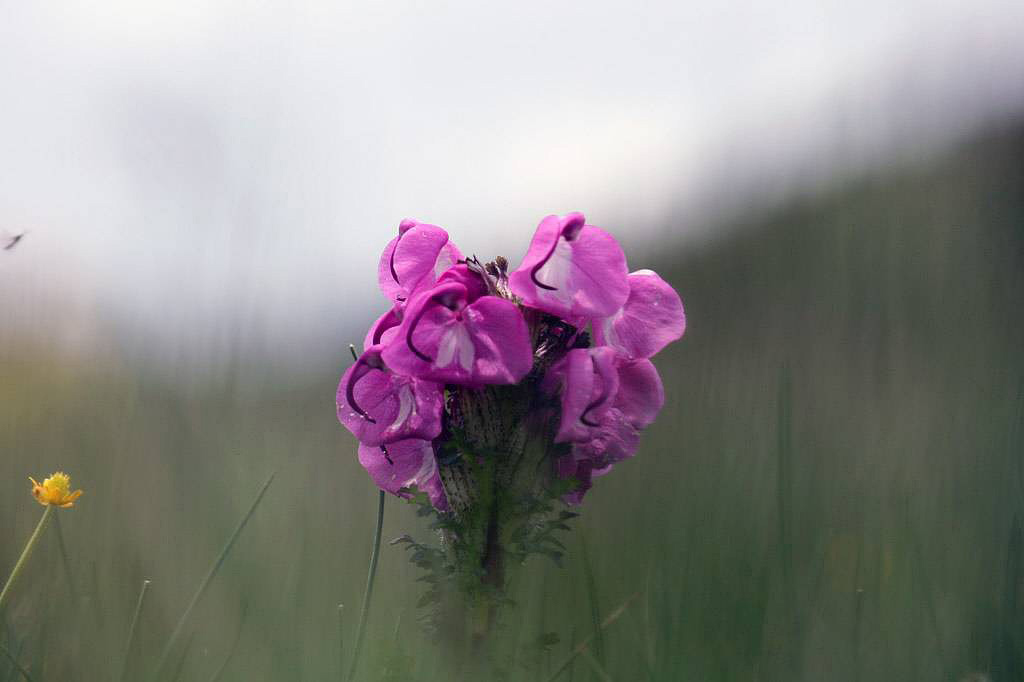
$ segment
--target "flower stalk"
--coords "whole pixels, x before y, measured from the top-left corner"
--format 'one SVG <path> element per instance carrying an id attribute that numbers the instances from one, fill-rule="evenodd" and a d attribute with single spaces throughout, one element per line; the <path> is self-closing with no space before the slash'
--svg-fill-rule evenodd
<path id="1" fill-rule="evenodd" d="M 0 594 L 0 612 L 1 612 L 8 598 L 11 588 L 23 570 L 50 520 L 54 512 L 55 505 L 49 504 L 45 508 L 41 517 L 34 531 L 30 537 L 6 582 Z"/>

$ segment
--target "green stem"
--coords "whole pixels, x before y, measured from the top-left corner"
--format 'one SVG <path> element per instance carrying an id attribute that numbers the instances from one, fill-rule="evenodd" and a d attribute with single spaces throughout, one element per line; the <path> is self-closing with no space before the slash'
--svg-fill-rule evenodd
<path id="1" fill-rule="evenodd" d="M 588 651 L 591 643 L 595 638 L 599 634 L 622 616 L 629 606 L 632 601 L 640 595 L 638 591 L 628 598 L 616 609 L 609 614 L 598 626 L 595 631 L 582 640 L 570 653 L 570 654 L 556 670 L 551 676 L 547 678 L 547 682 L 555 682 L 562 674 L 566 670 L 570 668 L 576 658 Z"/>
<path id="2" fill-rule="evenodd" d="M 339 604 L 337 608 L 337 613 L 338 619 L 337 623 L 338 627 L 338 673 L 339 679 L 343 678 L 345 666 L 344 665 L 344 604 Z"/>
<path id="3" fill-rule="evenodd" d="M 20 673 L 27 682 L 32 682 L 32 679 L 26 669 L 18 663 L 16 657 L 9 652 L 7 648 L 0 644 L 0 650 L 10 662 L 16 671 Z"/>
<path id="4" fill-rule="evenodd" d="M 0 592 L 0 610 L 2 610 L 10 590 L 16 579 L 23 569 L 43 532 L 53 512 L 54 505 L 47 505 L 43 514 L 28 542 L 22 552 L 3 588 Z"/>
<path id="5" fill-rule="evenodd" d="M 137 602 L 130 624 L 126 643 L 124 649 L 124 653 L 119 680 L 124 681 L 135 635 L 137 625 L 148 589 L 152 582 L 148 579 L 143 581 L 142 587 Z"/>
<path id="6" fill-rule="evenodd" d="M 355 679 L 360 654 L 365 634 L 365 628 L 368 618 L 370 601 L 371 601 L 379 555 L 381 541 L 385 498 L 385 492 L 380 490 L 376 528 L 366 587 L 362 604 L 355 646 L 353 652 L 348 678 L 349 682 Z"/>
<path id="7" fill-rule="evenodd" d="M 183 631 L 191 613 L 202 597 L 213 579 L 219 571 L 237 540 L 263 498 L 277 472 L 271 474 L 263 485 L 250 507 L 222 549 L 219 555 L 200 584 L 174 629 L 164 648 L 156 666 L 153 676 L 153 680 L 159 680 L 169 656 Z"/>

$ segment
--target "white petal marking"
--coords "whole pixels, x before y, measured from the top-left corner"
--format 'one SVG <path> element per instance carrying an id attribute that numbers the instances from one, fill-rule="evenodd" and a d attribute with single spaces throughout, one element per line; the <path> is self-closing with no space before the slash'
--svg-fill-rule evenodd
<path id="1" fill-rule="evenodd" d="M 570 305 L 572 298 L 569 283 L 570 275 L 573 267 L 572 258 L 572 245 L 567 241 L 560 238 L 550 258 L 538 271 L 536 275 L 537 280 L 551 287 L 555 287 L 554 291 L 538 288 L 537 293 L 539 298 L 560 302 L 566 305 Z"/>
<path id="2" fill-rule="evenodd" d="M 452 325 L 444 334 L 439 345 L 437 357 L 434 364 L 439 368 L 449 367 L 454 361 L 458 361 L 461 368 L 467 371 L 471 371 L 475 357 L 475 352 L 470 335 L 464 324 L 458 323 Z"/>
<path id="3" fill-rule="evenodd" d="M 411 388 L 410 384 L 403 384 L 398 392 L 399 406 L 398 413 L 395 420 L 389 428 L 395 430 L 400 429 L 404 424 L 412 413 L 415 405 L 414 397 Z"/>

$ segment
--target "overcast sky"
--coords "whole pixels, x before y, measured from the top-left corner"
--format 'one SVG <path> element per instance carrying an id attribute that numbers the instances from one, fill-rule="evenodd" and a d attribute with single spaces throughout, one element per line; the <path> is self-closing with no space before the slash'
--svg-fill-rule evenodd
<path id="1" fill-rule="evenodd" d="M 796 189 L 858 165 L 875 165 L 906 145 L 945 143 L 982 122 L 1018 110 L 1024 100 L 1024 4 L 1019 0 L 891 1 L 549 2 L 20 2 L 0 0 L 0 234 L 30 231 L 15 251 L 0 254 L 0 324 L 71 339 L 88 339 L 90 326 L 110 323 L 175 357 L 232 351 L 254 337 L 262 347 L 298 348 L 331 337 L 331 329 L 365 321 L 383 304 L 375 289 L 375 259 L 404 216 L 444 225 L 464 252 L 519 259 L 539 218 L 576 209 L 620 236 L 631 253 L 708 230 L 714 220 L 707 208 L 751 201 L 758 188 L 769 194 Z"/>

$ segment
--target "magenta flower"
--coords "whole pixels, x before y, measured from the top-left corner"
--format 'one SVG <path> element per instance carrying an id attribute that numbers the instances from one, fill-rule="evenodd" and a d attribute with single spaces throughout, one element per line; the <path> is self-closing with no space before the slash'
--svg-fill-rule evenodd
<path id="1" fill-rule="evenodd" d="M 433 446 L 430 440 L 408 439 L 394 442 L 384 446 L 371 446 L 364 443 L 359 445 L 358 456 L 360 464 L 365 468 L 379 488 L 396 495 L 408 497 L 408 489 L 416 488 L 426 493 L 434 507 L 440 510 L 447 510 L 448 504 L 439 475 Z"/>
<path id="2" fill-rule="evenodd" d="M 442 427 L 441 419 L 443 388 L 440 384 L 415 377 L 398 375 L 390 371 L 383 360 L 380 346 L 373 346 L 362 354 L 358 359 L 343 375 L 339 384 L 336 398 L 337 414 L 340 421 L 365 445 L 376 446 L 410 438 L 431 439 L 439 435 Z"/>
<path id="3" fill-rule="evenodd" d="M 409 305 L 397 334 L 383 351 L 384 361 L 397 372 L 439 382 L 471 386 L 518 383 L 530 370 L 533 363 L 533 355 L 526 323 L 516 305 L 510 301 L 491 296 L 483 296 L 470 303 L 468 287 L 453 281 L 442 283 L 418 295 Z"/>
<path id="4" fill-rule="evenodd" d="M 536 230 L 525 258 L 519 268 L 509 275 L 509 287 L 528 306 L 571 320 L 605 317 L 614 314 L 625 302 L 629 294 L 626 259 L 616 239 L 602 229 L 586 224 L 582 213 L 570 213 L 563 218 L 553 215 L 544 218 Z"/>
<path id="5" fill-rule="evenodd" d="M 682 301 L 674 289 L 651 270 L 640 270 L 628 275 L 629 295 L 622 308 L 609 317 L 594 321 L 593 328 L 596 343 L 613 347 L 628 357 L 639 358 L 651 358 L 669 343 L 680 338 L 685 330 L 686 322 Z"/>
<path id="6" fill-rule="evenodd" d="M 439 227 L 407 219 L 400 222 L 398 236 L 388 243 L 379 261 L 378 278 L 380 289 L 389 300 L 402 302 L 410 299 L 415 292 L 422 288 L 432 286 L 443 272 L 460 260 L 462 256 L 456 247 L 450 243 L 448 233 Z"/>
<path id="7" fill-rule="evenodd" d="M 574 488 L 564 499 L 578 505 L 595 480 L 637 452 L 642 430 L 653 423 L 666 398 L 661 380 L 650 358 L 684 334 L 686 322 L 682 301 L 670 285 L 649 269 L 628 273 L 624 253 L 610 233 L 586 223 L 582 213 L 545 217 L 539 224 L 521 266 L 510 274 L 502 257 L 488 263 L 463 258 L 443 228 L 405 219 L 381 256 L 378 269 L 379 285 L 392 304 L 366 332 L 363 355 L 342 375 L 336 398 L 338 419 L 360 440 L 359 460 L 382 490 L 402 495 L 413 486 L 426 492 L 435 506 L 456 520 L 481 499 L 512 505 L 497 514 L 505 521 L 529 506 L 522 498 L 504 500 L 500 491 L 557 495 L 565 491 L 556 479 L 573 479 Z M 498 486 L 482 497 L 475 487 L 488 480 Z M 462 528 L 458 543 L 481 531 Z M 465 517 L 487 519 L 490 512 Z M 527 457 L 526 448 L 541 448 Z M 529 460 L 530 468 L 516 468 Z"/>

